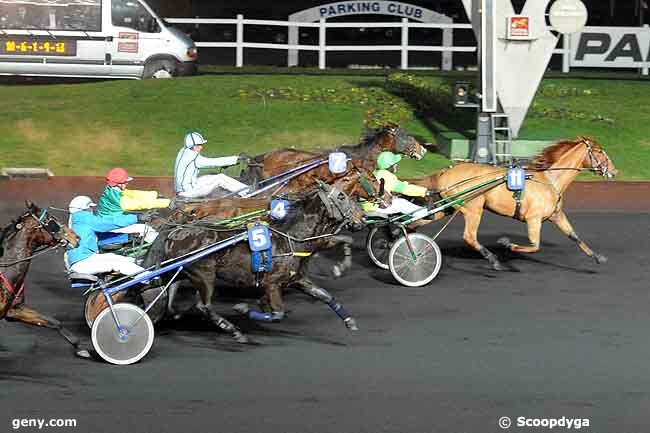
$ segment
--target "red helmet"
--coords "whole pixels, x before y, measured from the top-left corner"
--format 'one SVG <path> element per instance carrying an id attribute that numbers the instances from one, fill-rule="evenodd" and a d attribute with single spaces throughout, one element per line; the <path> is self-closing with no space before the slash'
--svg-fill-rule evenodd
<path id="1" fill-rule="evenodd" d="M 128 174 L 126 170 L 120 167 L 111 169 L 106 176 L 106 181 L 108 185 L 113 187 L 133 180 Z"/>

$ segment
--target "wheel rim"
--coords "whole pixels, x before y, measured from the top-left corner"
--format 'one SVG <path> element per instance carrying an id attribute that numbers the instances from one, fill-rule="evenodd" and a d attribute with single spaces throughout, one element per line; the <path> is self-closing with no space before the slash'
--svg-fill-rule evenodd
<path id="1" fill-rule="evenodd" d="M 375 265 L 383 269 L 389 269 L 389 265 L 388 261 L 390 250 L 393 244 L 393 240 L 389 230 L 385 227 L 381 228 L 373 227 L 368 235 L 366 246 L 369 256 Z"/>
<path id="2" fill-rule="evenodd" d="M 165 69 L 162 69 L 158 70 L 152 74 L 152 77 L 156 79 L 168 79 L 172 78 L 172 74 L 168 71 Z"/>
<path id="3" fill-rule="evenodd" d="M 408 235 L 417 257 L 414 261 L 405 237 L 400 238 L 392 247 L 389 256 L 389 264 L 391 272 L 397 281 L 404 285 L 412 287 L 417 287 L 425 285 L 434 279 L 440 270 L 441 264 L 441 254 L 439 248 L 435 242 L 427 236 L 416 233 Z"/>
<path id="4" fill-rule="evenodd" d="M 150 318 L 145 314 L 143 310 L 132 304 L 124 303 L 113 305 L 113 311 L 122 325 L 122 332 L 118 331 L 110 309 L 106 309 L 99 314 L 93 323 L 91 336 L 94 348 L 103 359 L 112 364 L 125 365 L 131 364 L 141 360 L 149 351 L 154 341 L 154 329 Z"/>

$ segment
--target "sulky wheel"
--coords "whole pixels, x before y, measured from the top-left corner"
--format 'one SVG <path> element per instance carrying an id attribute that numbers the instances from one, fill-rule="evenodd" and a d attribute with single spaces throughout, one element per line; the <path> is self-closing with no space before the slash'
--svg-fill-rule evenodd
<path id="1" fill-rule="evenodd" d="M 437 244 L 428 236 L 418 233 L 408 234 L 408 243 L 406 237 L 399 238 L 393 245 L 389 253 L 389 264 L 390 270 L 396 280 L 405 286 L 414 287 L 419 287 L 427 284 L 434 279 L 440 270 L 442 258 L 440 250 Z M 413 255 L 408 245 L 409 241 L 413 249 Z"/>
<path id="2" fill-rule="evenodd" d="M 140 360 L 149 352 L 154 340 L 154 328 L 151 319 L 137 306 L 127 303 L 120 303 L 113 306 L 112 311 L 120 323 L 122 329 L 118 329 L 111 310 L 107 308 L 100 313 L 95 320 L 92 327 L 91 338 L 94 347 L 99 356 L 109 363 L 120 365 L 132 364 Z"/>
<path id="3" fill-rule="evenodd" d="M 374 264 L 383 269 L 389 269 L 388 259 L 390 250 L 394 242 L 394 236 L 392 235 L 388 225 L 382 226 L 375 226 L 371 228 L 366 240 L 366 248 L 370 258 Z"/>

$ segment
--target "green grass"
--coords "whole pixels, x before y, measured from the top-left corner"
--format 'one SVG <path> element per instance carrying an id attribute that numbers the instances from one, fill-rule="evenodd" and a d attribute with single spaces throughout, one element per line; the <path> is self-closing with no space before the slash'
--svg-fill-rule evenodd
<path id="1" fill-rule="evenodd" d="M 112 81 L 88 83 L 45 85 L 1 85 L 0 128 L 0 167 L 48 167 L 57 175 L 102 175 L 112 166 L 124 166 L 134 175 L 172 175 L 174 158 L 187 131 L 198 130 L 210 139 L 204 154 L 212 156 L 235 154 L 243 151 L 252 155 L 281 147 L 321 149 L 358 141 L 365 113 L 371 107 L 361 102 L 282 99 L 270 97 L 241 97 L 240 90 L 291 88 L 298 94 L 316 89 L 335 89 L 338 94 L 373 89 L 392 98 L 385 89 L 385 76 L 369 74 L 345 75 L 323 74 L 274 74 L 261 72 L 257 74 L 227 73 L 177 79 L 169 81 Z M 649 81 L 639 80 L 618 81 L 597 78 L 593 79 L 546 79 L 537 98 L 535 112 L 526 120 L 520 138 L 556 139 L 590 134 L 604 145 L 625 180 L 650 179 L 650 102 L 647 97 Z M 425 141 L 434 142 L 435 128 L 458 130 L 473 127 L 467 113 L 453 113 L 447 116 L 417 112 L 413 119 L 402 126 Z M 431 152 L 423 162 L 406 161 L 400 171 L 405 176 L 422 176 L 451 163 L 443 157 Z M 457 75 L 422 73 L 421 77 L 436 86 L 453 82 Z M 598 116 L 612 121 L 596 120 Z"/>

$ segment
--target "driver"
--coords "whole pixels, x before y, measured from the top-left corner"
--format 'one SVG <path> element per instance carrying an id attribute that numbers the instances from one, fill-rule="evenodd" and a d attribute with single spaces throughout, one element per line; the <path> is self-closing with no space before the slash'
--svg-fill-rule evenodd
<path id="1" fill-rule="evenodd" d="M 377 164 L 377 168 L 373 173 L 377 180 L 384 183 L 384 191 L 412 197 L 428 197 L 434 195 L 425 188 L 417 185 L 412 185 L 405 181 L 400 181 L 395 174 L 397 170 L 397 165 L 401 160 L 403 156 L 386 151 L 378 155 Z M 406 214 L 412 214 L 413 217 L 421 217 L 425 216 L 427 212 L 427 208 L 415 204 L 403 198 L 393 196 L 389 206 L 383 208 L 376 203 L 370 202 L 364 202 L 362 206 L 366 212 L 370 212 L 386 216 L 399 213 Z"/>
<path id="2" fill-rule="evenodd" d="M 130 211 L 148 210 L 158 208 L 168 208 L 171 200 L 158 197 L 158 192 L 154 191 L 144 191 L 127 189 L 127 184 L 133 180 L 128 174 L 126 170 L 120 167 L 117 167 L 110 170 L 106 176 L 106 181 L 107 185 L 102 194 L 98 202 L 97 211 L 97 216 L 118 216 Z M 117 233 L 138 234 L 140 237 L 144 237 L 144 242 L 151 243 L 156 239 L 158 232 L 146 224 L 135 224 L 111 231 Z"/>
<path id="3" fill-rule="evenodd" d="M 145 270 L 136 264 L 134 258 L 122 256 L 112 253 L 98 253 L 98 237 L 107 232 L 134 224 L 138 222 L 138 217 L 133 214 L 127 214 L 115 216 L 98 216 L 93 213 L 93 208 L 96 206 L 88 196 L 78 196 L 73 198 L 69 205 L 70 219 L 70 227 L 79 238 L 78 246 L 67 251 L 65 255 L 66 264 L 71 272 L 86 274 L 97 274 L 111 272 L 118 272 L 125 275 L 131 275 Z"/>
<path id="4" fill-rule="evenodd" d="M 185 198 L 196 198 L 208 196 L 215 188 L 220 187 L 232 192 L 236 192 L 243 197 L 248 191 L 247 185 L 222 173 L 218 174 L 199 176 L 199 170 L 203 168 L 211 168 L 231 166 L 243 161 L 248 162 L 249 158 L 243 152 L 238 156 L 232 156 L 213 158 L 207 158 L 200 154 L 207 140 L 198 132 L 190 132 L 185 136 L 184 143 L 177 156 L 175 163 L 174 175 L 175 179 L 175 189 L 178 195 Z"/>

